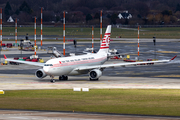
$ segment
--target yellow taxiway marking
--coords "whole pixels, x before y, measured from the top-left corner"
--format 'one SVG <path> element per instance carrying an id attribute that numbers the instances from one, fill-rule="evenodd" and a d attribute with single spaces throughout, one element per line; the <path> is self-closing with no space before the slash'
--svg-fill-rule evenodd
<path id="1" fill-rule="evenodd" d="M 32 75 L 13 75 L 11 76 L 0 76 L 0 78 L 8 78 L 21 77 L 35 77 Z"/>
<path id="2" fill-rule="evenodd" d="M 18 83 L 0 83 L 0 85 L 28 85 L 30 84 Z"/>
<path id="3" fill-rule="evenodd" d="M 137 54 L 129 54 L 132 55 L 139 55 Z"/>
<path id="4" fill-rule="evenodd" d="M 154 77 L 172 77 L 177 78 L 175 77 L 180 77 L 180 75 L 159 75 L 155 76 L 151 76 Z"/>
<path id="5" fill-rule="evenodd" d="M 156 51 L 159 53 L 177 53 L 179 52 L 171 51 Z"/>
<path id="6" fill-rule="evenodd" d="M 116 72 L 116 75 L 123 74 L 121 75 L 125 74 L 126 76 L 126 74 L 137 75 L 143 75 L 143 73 L 139 73 L 129 72 L 128 71 L 123 73 Z"/>

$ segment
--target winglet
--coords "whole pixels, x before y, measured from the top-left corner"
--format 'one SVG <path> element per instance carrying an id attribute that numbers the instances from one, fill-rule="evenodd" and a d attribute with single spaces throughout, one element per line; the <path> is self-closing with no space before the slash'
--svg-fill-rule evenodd
<path id="1" fill-rule="evenodd" d="M 6 55 L 4 55 L 4 59 L 7 59 Z"/>
<path id="2" fill-rule="evenodd" d="M 177 56 L 178 55 L 174 56 L 171 60 L 174 60 Z"/>

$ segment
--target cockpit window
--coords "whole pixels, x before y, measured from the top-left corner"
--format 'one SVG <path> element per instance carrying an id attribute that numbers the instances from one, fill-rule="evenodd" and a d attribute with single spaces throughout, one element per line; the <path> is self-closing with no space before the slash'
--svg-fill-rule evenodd
<path id="1" fill-rule="evenodd" d="M 44 66 L 54 66 L 51 64 L 44 64 Z"/>

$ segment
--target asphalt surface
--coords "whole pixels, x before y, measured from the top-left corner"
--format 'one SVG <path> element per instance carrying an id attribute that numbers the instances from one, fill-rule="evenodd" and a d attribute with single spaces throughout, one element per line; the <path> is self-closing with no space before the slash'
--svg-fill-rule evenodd
<path id="1" fill-rule="evenodd" d="M 155 77 L 159 76 L 167 78 L 174 78 L 179 79 L 180 77 L 180 73 L 179 68 L 180 64 L 179 50 L 180 44 L 177 40 L 176 42 L 172 41 L 173 42 L 157 42 L 156 45 L 156 52 L 154 51 L 155 49 L 153 42 L 141 42 L 140 45 L 140 51 L 139 60 L 156 59 L 162 60 L 163 59 L 170 59 L 176 55 L 178 55 L 176 59 L 174 60 L 174 64 L 167 64 L 149 65 L 148 67 L 143 65 L 139 66 L 124 67 L 108 68 L 104 70 L 103 75 L 108 76 L 130 77 Z M 138 58 L 137 53 L 137 43 L 134 41 L 124 43 L 124 41 L 119 41 L 121 42 L 111 43 L 110 45 L 110 49 L 117 49 L 119 53 L 119 54 L 124 55 L 125 58 L 127 56 L 125 55 L 130 55 L 130 59 L 134 60 Z M 91 47 L 91 43 L 78 43 L 76 48 L 75 49 L 74 45 L 70 42 L 66 44 L 66 55 L 68 56 L 69 52 L 70 53 L 82 54 L 82 52 L 85 48 L 89 48 Z M 34 54 L 34 52 L 32 51 L 22 51 L 22 56 L 21 52 L 14 48 L 11 48 L 7 50 L 9 51 L 2 51 L 1 54 L 2 62 L 3 60 L 3 54 L 5 54 L 9 58 L 19 57 L 23 56 L 24 57 L 29 57 L 29 56 Z M 11 71 L 11 69 L 0 69 L 0 73 L 3 74 L 10 74 L 8 73 L 15 74 L 34 74 L 34 73 L 37 69 L 37 67 L 27 67 L 30 69 L 20 69 Z M 48 52 L 40 50 L 42 51 L 37 51 L 37 55 L 41 58 L 44 58 L 45 60 L 50 59 L 52 55 L 51 54 L 47 54 L 47 53 Z M 56 46 L 59 51 L 63 51 L 62 50 L 63 45 L 60 43 L 55 42 L 57 43 L 51 44 L 45 44 L 42 46 L 46 48 L 49 46 Z M 106 63 L 111 63 L 122 62 L 122 60 L 110 60 Z M 99 43 L 95 43 L 95 51 L 98 51 L 99 47 Z"/>
<path id="2" fill-rule="evenodd" d="M 48 76 L 44 79 L 38 79 L 34 76 L 34 72 L 41 67 L 25 65 L 6 65 L 0 66 L 0 83 L 1 89 L 5 90 L 30 89 L 73 89 L 74 87 L 98 89 L 101 88 L 112 88 L 135 89 L 180 89 L 180 80 L 179 82 L 180 75 L 179 66 L 180 68 L 179 59 L 179 48 L 180 44 L 178 40 L 161 40 L 157 41 L 156 46 L 156 55 L 155 52 L 155 46 L 151 40 L 145 40 L 140 43 L 140 54 L 139 59 L 142 60 L 153 59 L 155 58 L 160 60 L 165 59 L 170 59 L 177 54 L 178 56 L 174 61 L 174 63 L 161 64 L 151 65 L 145 65 L 122 67 L 112 68 L 108 68 L 103 71 L 103 75 L 99 81 L 89 81 L 88 75 L 84 75 L 72 77 L 69 77 L 69 81 L 58 81 L 58 77 L 55 77 L 57 83 L 49 83 L 50 78 Z M 0 119 L 6 120 L 13 119 L 58 119 L 65 120 L 72 119 L 76 120 L 87 119 L 122 119 L 126 120 L 137 119 L 139 120 L 144 119 L 151 120 L 149 119 L 157 120 L 166 119 L 164 120 L 176 119 L 180 118 L 159 117 L 149 116 L 151 117 L 137 116 L 114 116 L 110 115 L 110 116 L 103 115 L 97 116 L 93 114 L 92 115 L 86 114 L 77 114 L 56 113 L 38 112 L 30 111 L 32 112 L 22 111 L 13 111 L 0 111 Z M 120 54 L 126 56 L 128 53 L 132 59 L 137 58 L 137 40 L 123 40 L 110 43 L 110 49 L 117 49 Z M 91 47 L 91 43 L 78 42 L 76 49 L 72 43 L 73 42 L 66 43 L 66 53 L 75 53 L 81 54 L 84 49 Z M 21 57 L 20 51 L 15 48 L 11 48 L 6 51 L 1 51 L 1 60 L 3 61 L 2 55 L 5 54 L 9 58 L 17 57 Z M 60 51 L 62 51 L 63 43 L 55 42 L 47 42 L 43 44 L 43 47 L 54 46 Z M 37 51 L 38 56 L 43 58 L 46 60 L 52 57 L 44 51 L 40 50 L 42 51 Z M 22 57 L 27 57 L 35 53 L 33 52 L 23 51 Z M 124 62 L 121 60 L 110 60 L 105 64 L 111 63 Z M 96 52 L 99 48 L 99 44 L 97 41 L 95 45 Z"/>
<path id="3" fill-rule="evenodd" d="M 109 114 L 104 114 L 90 113 L 86 113 L 68 112 L 58 112 L 40 111 L 31 111 L 13 110 L 0 110 L 0 119 L 3 120 L 19 120 L 23 119 L 34 120 L 179 120 L 180 118 L 176 117 L 171 117 L 155 116 L 151 116 L 131 115 L 127 115 Z"/>

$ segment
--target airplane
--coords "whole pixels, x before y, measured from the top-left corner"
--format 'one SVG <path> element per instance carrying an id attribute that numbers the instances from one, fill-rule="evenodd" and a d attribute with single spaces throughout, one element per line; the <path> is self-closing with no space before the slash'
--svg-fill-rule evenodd
<path id="1" fill-rule="evenodd" d="M 68 76 L 75 75 L 88 74 L 89 72 L 89 79 L 92 81 L 98 80 L 102 75 L 103 70 L 106 68 L 120 67 L 130 65 L 134 65 L 146 63 L 153 63 L 150 61 L 138 62 L 124 63 L 108 64 L 104 64 L 108 59 L 108 52 L 110 43 L 111 25 L 108 25 L 102 42 L 99 51 L 96 53 L 89 53 L 82 55 L 73 56 L 65 57 L 61 57 L 48 60 L 46 63 L 41 63 L 26 61 L 21 61 L 17 60 L 9 59 L 4 55 L 5 60 L 15 62 L 27 64 L 31 65 L 40 66 L 42 67 L 42 69 L 38 69 L 35 73 L 35 75 L 36 77 L 41 79 L 47 76 L 50 76 L 51 78 L 50 82 L 54 83 L 55 81 L 54 77 L 57 76 L 59 76 L 59 80 L 68 80 Z M 154 63 L 163 62 L 169 62 L 172 60 L 174 60 L 177 55 L 172 58 L 173 59 L 168 60 L 164 60 L 154 61 L 153 62 Z"/>

